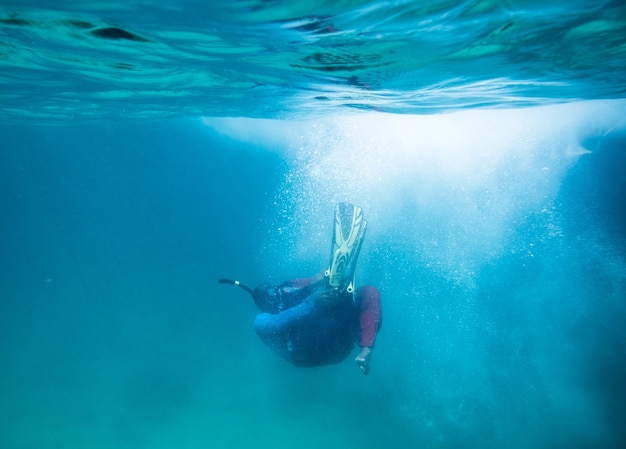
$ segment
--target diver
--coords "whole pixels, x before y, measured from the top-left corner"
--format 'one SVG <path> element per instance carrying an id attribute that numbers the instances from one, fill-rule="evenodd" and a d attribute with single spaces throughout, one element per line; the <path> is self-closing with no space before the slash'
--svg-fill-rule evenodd
<path id="1" fill-rule="evenodd" d="M 372 286 L 363 286 L 356 289 L 354 295 L 334 289 L 325 289 L 326 277 L 323 273 L 309 278 L 294 279 L 277 286 L 265 282 L 253 290 L 237 281 L 219 279 L 223 283 L 230 283 L 240 286 L 251 293 L 255 303 L 262 312 L 254 319 L 254 328 L 261 341 L 286 360 L 299 367 L 311 367 L 342 362 L 351 353 L 356 342 L 361 349 L 354 361 L 365 375 L 369 374 L 371 354 L 375 339 L 382 323 L 382 311 L 379 290 Z"/>
<path id="2" fill-rule="evenodd" d="M 338 363 L 347 358 L 357 344 L 361 349 L 354 361 L 365 375 L 369 374 L 372 349 L 382 322 L 382 308 L 378 289 L 368 285 L 354 288 L 354 270 L 364 235 L 366 225 L 360 207 L 341 202 L 335 208 L 335 221 L 330 266 L 326 271 L 309 278 L 294 279 L 277 286 L 266 282 L 253 289 L 237 281 L 220 279 L 220 283 L 237 285 L 250 293 L 261 312 L 255 319 L 254 328 L 261 341 L 286 360 L 299 367 L 310 367 Z"/>

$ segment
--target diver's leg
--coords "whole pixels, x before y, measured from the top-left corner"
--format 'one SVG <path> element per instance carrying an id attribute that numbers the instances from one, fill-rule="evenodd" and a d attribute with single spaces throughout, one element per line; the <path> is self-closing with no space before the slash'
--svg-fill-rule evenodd
<path id="1" fill-rule="evenodd" d="M 254 321 L 255 330 L 262 342 L 288 361 L 292 361 L 292 351 L 293 347 L 292 336 L 296 334 L 299 322 L 310 313 L 313 307 L 313 301 L 307 300 L 297 306 L 286 310 L 277 314 L 262 313 L 257 316 Z"/>

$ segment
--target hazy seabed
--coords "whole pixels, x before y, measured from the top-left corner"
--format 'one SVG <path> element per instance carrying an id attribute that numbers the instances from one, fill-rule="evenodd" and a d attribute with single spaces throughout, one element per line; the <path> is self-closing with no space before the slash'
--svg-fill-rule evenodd
<path id="1" fill-rule="evenodd" d="M 222 6 L 189 0 L 170 5 L 148 2 L 66 2 L 53 7 L 40 2 L 8 0 L 0 12 L 0 448 L 439 448 L 623 448 L 626 441 L 626 263 L 624 45 L 624 6 L 619 2 L 384 2 L 234 1 Z M 217 284 L 218 277 L 234 277 L 252 285 L 316 273 L 327 262 L 333 205 L 340 200 L 362 205 L 369 223 L 356 280 L 380 287 L 385 321 L 375 347 L 371 374 L 365 378 L 350 359 L 339 365 L 310 369 L 292 368 L 258 341 L 251 325 L 257 310 L 242 290 Z"/>

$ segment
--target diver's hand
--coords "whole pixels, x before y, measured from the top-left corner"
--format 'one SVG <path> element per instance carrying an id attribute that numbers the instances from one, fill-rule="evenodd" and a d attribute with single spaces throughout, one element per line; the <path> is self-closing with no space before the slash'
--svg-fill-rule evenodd
<path id="1" fill-rule="evenodd" d="M 368 374 L 370 369 L 371 349 L 370 347 L 362 347 L 361 351 L 355 360 L 356 363 L 362 371 L 364 375 Z"/>

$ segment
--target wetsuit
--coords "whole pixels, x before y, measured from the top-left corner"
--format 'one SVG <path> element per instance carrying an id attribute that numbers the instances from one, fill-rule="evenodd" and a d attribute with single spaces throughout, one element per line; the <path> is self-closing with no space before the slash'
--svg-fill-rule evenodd
<path id="1" fill-rule="evenodd" d="M 277 287 L 265 286 L 264 291 L 271 294 L 255 294 L 255 302 L 264 313 L 259 314 L 254 321 L 255 330 L 260 339 L 282 357 L 297 366 L 304 367 L 316 366 L 341 362 L 350 354 L 356 342 L 360 346 L 372 347 L 382 320 L 382 314 L 379 291 L 373 286 L 364 286 L 357 289 L 353 298 L 348 294 L 347 299 L 323 304 L 318 300 L 324 291 L 324 282 L 312 282 L 312 278 L 289 281 Z"/>

